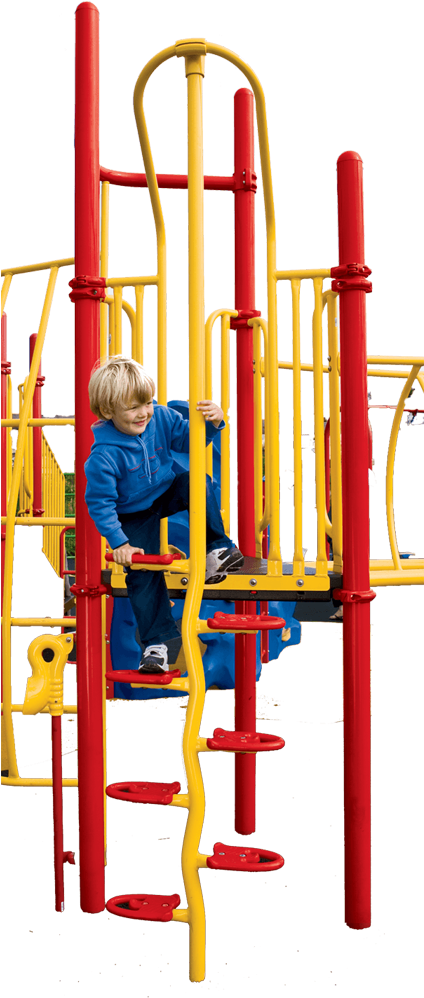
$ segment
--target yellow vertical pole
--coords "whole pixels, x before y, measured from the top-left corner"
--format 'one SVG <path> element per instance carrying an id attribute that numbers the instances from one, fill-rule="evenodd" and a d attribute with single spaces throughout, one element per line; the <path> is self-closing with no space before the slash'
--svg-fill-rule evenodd
<path id="1" fill-rule="evenodd" d="M 255 501 L 255 536 L 256 558 L 262 558 L 262 533 L 260 529 L 263 513 L 263 490 L 262 486 L 263 474 L 262 420 L 262 387 L 261 364 L 261 328 L 256 322 L 253 326 L 253 359 L 254 381 L 253 389 L 254 395 L 254 463 L 255 485 L 254 491 Z"/>
<path id="2" fill-rule="evenodd" d="M 316 576 L 326 576 L 328 567 L 326 552 L 325 513 L 326 509 L 325 488 L 324 418 L 323 404 L 322 321 L 322 278 L 314 278 L 313 349 L 314 416 L 315 451 L 316 504 L 317 512 L 317 545 Z"/>
<path id="3" fill-rule="evenodd" d="M 230 395 L 230 316 L 228 312 L 221 317 L 221 406 L 224 415 L 225 427 L 221 432 L 221 499 L 222 515 L 225 532 L 229 536 L 230 530 L 230 434 L 229 417 Z"/>
<path id="4" fill-rule="evenodd" d="M 131 341 L 131 357 L 144 368 L 144 290 L 145 292 L 144 284 L 136 284 L 135 289 L 135 334 L 134 343 Z"/>
<path id="5" fill-rule="evenodd" d="M 115 343 L 116 353 L 123 354 L 124 350 L 122 323 L 122 307 L 123 289 L 117 285 L 113 290 L 115 301 Z"/>
<path id="6" fill-rule="evenodd" d="M 115 344 L 115 303 L 114 298 L 108 306 L 109 310 L 109 357 L 113 357 L 116 353 Z"/>
<path id="7" fill-rule="evenodd" d="M 342 573 L 342 506 L 341 461 L 340 391 L 338 364 L 337 297 L 337 292 L 326 291 L 328 332 L 329 378 L 331 471 L 331 504 L 332 526 L 333 570 L 338 573 Z"/>
<path id="8" fill-rule="evenodd" d="M 205 399 L 212 399 L 212 332 L 215 319 L 217 316 L 217 311 L 207 318 L 205 326 L 205 375 L 204 379 L 205 387 Z M 213 475 L 213 447 L 211 443 L 207 448 L 206 455 L 206 472 L 212 479 Z M 221 506 L 223 506 L 222 497 L 222 482 L 221 485 Z"/>
<path id="9" fill-rule="evenodd" d="M 182 851 L 182 869 L 188 904 L 190 935 L 190 980 L 203 981 L 205 974 L 205 913 L 198 868 L 198 850 L 204 817 L 205 801 L 202 776 L 198 756 L 197 741 L 204 703 L 205 685 L 203 666 L 197 634 L 197 624 L 204 584 L 206 563 L 206 499 L 205 484 L 206 466 L 204 418 L 196 407 L 199 399 L 204 398 L 205 373 L 204 319 L 203 154 L 202 101 L 202 80 L 204 73 L 204 45 L 188 45 L 185 56 L 188 96 L 188 211 L 189 233 L 189 407 L 190 429 L 190 576 L 182 622 L 182 636 L 190 683 L 190 693 L 183 739 L 183 752 L 188 784 L 189 810 Z"/>
<path id="10" fill-rule="evenodd" d="M 291 281 L 292 303 L 293 349 L 293 436 L 294 458 L 294 537 L 293 576 L 304 577 L 304 562 L 302 542 L 302 495 L 302 460 L 301 437 L 302 431 L 301 408 L 301 358 L 300 335 L 300 295 L 301 281 L 296 278 Z"/>
<path id="11" fill-rule="evenodd" d="M 108 274 L 109 225 L 109 182 L 105 181 L 101 187 L 101 243 L 100 266 L 100 276 L 107 278 Z M 100 305 L 100 364 L 102 365 L 106 362 L 108 354 L 108 306 L 103 301 Z"/>

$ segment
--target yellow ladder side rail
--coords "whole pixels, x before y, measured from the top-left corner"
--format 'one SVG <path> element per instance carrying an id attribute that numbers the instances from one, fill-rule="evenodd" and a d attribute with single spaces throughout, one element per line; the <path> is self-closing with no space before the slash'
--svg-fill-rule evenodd
<path id="1" fill-rule="evenodd" d="M 202 82 L 205 46 L 188 44 L 169 48 L 152 59 L 139 76 L 134 93 L 134 109 L 156 227 L 158 254 L 158 402 L 166 404 L 165 359 L 165 312 L 166 302 L 165 279 L 165 231 L 156 178 L 145 121 L 142 101 L 146 83 L 155 68 L 175 54 L 186 56 L 186 68 L 188 96 L 188 194 L 189 216 L 189 374 L 190 464 L 197 472 L 190 480 L 190 531 L 191 569 L 182 622 L 182 636 L 189 677 L 190 693 L 183 739 L 183 751 L 188 784 L 189 810 L 182 852 L 182 868 L 189 910 L 184 915 L 190 926 L 190 980 L 201 981 L 205 977 L 205 914 L 198 870 L 200 861 L 198 849 L 204 817 L 205 800 L 202 776 L 198 756 L 198 735 L 205 697 L 205 681 L 197 633 L 197 622 L 203 590 L 206 559 L 205 515 L 206 509 L 205 481 L 206 463 L 204 419 L 196 407 L 198 399 L 204 397 L 205 351 L 203 223 Z M 166 539 L 162 533 L 161 550 Z"/>
<path id="2" fill-rule="evenodd" d="M 115 345 L 114 354 L 118 355 L 122 355 L 122 286 L 115 285 L 113 289 L 114 295 L 114 300 L 115 340 Z"/>
<path id="3" fill-rule="evenodd" d="M 258 373 L 258 379 L 254 381 L 255 421 L 255 435 L 254 439 L 255 453 L 255 534 L 257 557 L 262 557 L 262 534 L 271 522 L 272 509 L 271 504 L 271 455 L 279 448 L 278 431 L 278 413 L 272 414 L 270 401 L 269 356 L 269 344 L 268 323 L 261 317 L 255 317 L 247 321 L 248 325 L 252 327 L 254 332 L 253 342 L 254 346 L 254 371 Z M 265 502 L 263 505 L 262 490 L 262 397 L 260 381 L 261 372 L 260 353 L 260 332 L 262 332 L 264 344 L 265 415 Z"/>
<path id="4" fill-rule="evenodd" d="M 143 316 L 144 294 L 144 285 L 135 284 L 135 291 L 136 308 L 135 315 L 135 326 L 132 332 L 132 358 L 142 365 L 143 363 Z"/>
<path id="5" fill-rule="evenodd" d="M 71 519 L 65 518 L 65 477 L 43 432 L 42 437 L 42 486 L 43 502 L 45 510 L 45 517 L 38 518 L 38 523 L 43 526 L 43 545 L 42 550 L 52 566 L 57 575 L 60 575 L 60 543 L 61 525 L 60 521 L 65 519 L 66 525 L 72 525 Z M 46 518 L 56 521 L 52 524 L 45 524 Z"/>
<path id="6" fill-rule="evenodd" d="M 202 981 L 205 975 L 205 910 L 199 875 L 199 846 L 205 811 L 205 796 L 201 769 L 198 754 L 198 739 L 205 698 L 205 678 L 197 631 L 206 567 L 206 497 L 205 484 L 206 468 L 205 423 L 203 415 L 196 408 L 198 399 L 205 397 L 204 241 L 203 194 L 204 187 L 203 156 L 202 85 L 204 69 L 204 46 L 197 46 L 194 50 L 184 51 L 188 106 L 188 219 L 189 241 L 189 403 L 190 437 L 189 453 L 190 467 L 197 471 L 190 479 L 190 575 L 182 621 L 182 634 L 189 679 L 189 699 L 183 737 L 183 753 L 187 779 L 189 806 L 181 860 L 188 907 L 190 974 L 191 981 Z"/>
<path id="7" fill-rule="evenodd" d="M 2 632 L 3 636 L 3 691 L 5 736 L 6 738 L 9 772 L 12 777 L 19 777 L 17 765 L 11 709 L 11 616 L 14 540 L 15 514 L 23 465 L 25 441 L 28 421 L 37 378 L 58 270 L 55 266 L 50 272 L 37 338 L 35 345 L 19 427 L 6 524 L 4 579 L 3 610 Z"/>

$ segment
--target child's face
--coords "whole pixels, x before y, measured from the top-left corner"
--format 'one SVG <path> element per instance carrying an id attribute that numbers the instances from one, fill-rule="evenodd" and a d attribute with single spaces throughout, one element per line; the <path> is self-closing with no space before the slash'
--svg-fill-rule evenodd
<path id="1" fill-rule="evenodd" d="M 153 414 L 153 399 L 145 403 L 140 403 L 134 400 L 130 402 L 127 408 L 121 407 L 115 412 L 112 420 L 116 428 L 121 432 L 133 436 L 143 433 Z"/>

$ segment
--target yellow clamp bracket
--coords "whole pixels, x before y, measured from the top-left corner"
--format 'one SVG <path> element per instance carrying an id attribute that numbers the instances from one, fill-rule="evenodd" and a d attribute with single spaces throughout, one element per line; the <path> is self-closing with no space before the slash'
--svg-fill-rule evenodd
<path id="1" fill-rule="evenodd" d="M 47 707 L 51 716 L 57 716 L 63 714 L 63 670 L 74 643 L 74 637 L 70 634 L 62 635 L 42 635 L 34 639 L 28 649 L 28 657 L 32 670 L 32 676 L 28 679 L 22 713 L 28 715 L 36 714 Z"/>
<path id="2" fill-rule="evenodd" d="M 205 56 L 207 52 L 206 43 L 206 39 L 186 39 L 176 43 L 175 50 L 176 57 L 184 57 L 186 65 L 186 77 L 193 74 L 199 74 L 204 78 L 205 68 Z"/>

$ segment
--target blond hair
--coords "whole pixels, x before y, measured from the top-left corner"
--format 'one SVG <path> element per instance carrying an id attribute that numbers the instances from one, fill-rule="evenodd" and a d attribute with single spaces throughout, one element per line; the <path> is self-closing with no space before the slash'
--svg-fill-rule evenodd
<path id="1" fill-rule="evenodd" d="M 91 376 L 88 388 L 91 411 L 100 418 L 111 419 L 118 408 L 127 408 L 134 401 L 140 404 L 145 404 L 151 401 L 155 391 L 155 385 L 153 380 L 140 364 L 133 360 L 120 356 L 114 356 L 103 365 L 94 370 Z"/>

